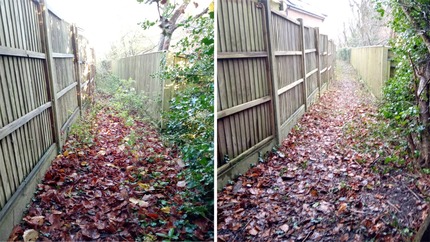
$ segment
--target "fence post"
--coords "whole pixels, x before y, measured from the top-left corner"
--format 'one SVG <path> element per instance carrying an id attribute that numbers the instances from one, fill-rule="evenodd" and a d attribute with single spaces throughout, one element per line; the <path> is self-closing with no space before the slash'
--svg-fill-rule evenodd
<path id="1" fill-rule="evenodd" d="M 170 109 L 169 102 L 172 97 L 172 83 L 170 79 L 163 78 L 162 82 L 161 97 L 161 108 L 162 112 L 166 112 Z M 161 68 L 167 68 L 174 65 L 174 61 L 170 61 L 171 53 L 166 51 L 162 57 L 162 61 L 161 61 L 160 65 L 165 65 Z M 160 115 L 160 126 L 163 130 L 165 127 L 165 123 L 162 115 Z"/>
<path id="2" fill-rule="evenodd" d="M 330 74 L 331 70 L 330 66 L 331 68 L 331 64 L 330 49 L 330 41 L 327 35 L 327 56 L 326 54 L 327 61 L 326 59 L 327 65 L 327 71 L 328 85 L 331 81 L 331 76 Z"/>
<path id="3" fill-rule="evenodd" d="M 75 73 L 77 85 L 76 87 L 77 89 L 77 99 L 80 115 L 82 118 L 82 104 L 81 83 L 81 77 L 80 64 L 79 45 L 79 37 L 77 27 L 74 25 L 71 26 L 72 36 L 72 44 L 73 48 Z"/>
<path id="4" fill-rule="evenodd" d="M 272 44 L 273 35 L 271 27 L 271 15 L 270 0 L 264 0 L 265 17 L 263 19 L 264 23 L 263 30 L 266 30 L 264 41 L 265 39 L 267 49 L 268 61 L 267 70 L 270 87 L 271 91 L 272 105 L 272 111 L 274 117 L 272 121 L 273 127 L 273 131 L 275 135 L 276 144 L 280 144 L 282 142 L 281 138 L 282 138 L 280 131 L 281 131 L 280 126 L 281 124 L 279 112 L 279 106 L 278 85 L 277 74 L 276 59 L 274 52 L 274 48 Z"/>
<path id="5" fill-rule="evenodd" d="M 95 99 L 94 97 L 96 88 L 96 71 L 97 73 L 96 66 L 96 59 L 95 52 L 94 48 L 90 48 L 91 52 L 91 58 L 92 56 L 91 65 L 91 70 L 90 81 L 88 84 L 90 89 L 89 90 L 89 97 L 91 105 L 94 105 Z"/>
<path id="6" fill-rule="evenodd" d="M 51 101 L 51 114 L 53 134 L 54 141 L 57 146 L 57 152 L 60 153 L 62 148 L 61 131 L 61 126 L 58 114 L 58 106 L 56 78 L 56 74 L 54 70 L 55 65 L 52 53 L 52 45 L 50 37 L 49 26 L 49 11 L 46 4 L 46 0 L 40 0 L 39 10 L 41 14 L 42 20 L 41 25 L 42 45 L 44 49 L 45 55 L 45 69 L 47 81 L 47 85 L 49 90 L 48 93 L 49 100 Z"/>
<path id="7" fill-rule="evenodd" d="M 319 39 L 320 35 L 319 33 L 319 29 L 317 26 L 315 29 L 315 38 L 316 44 L 315 42 L 316 48 L 316 58 L 317 70 L 317 83 L 318 87 L 319 99 L 321 96 L 321 75 L 320 54 L 320 44 Z"/>
<path id="8" fill-rule="evenodd" d="M 304 97 L 303 96 L 303 101 L 305 106 L 305 110 L 306 112 L 308 108 L 307 101 L 307 92 L 306 73 L 306 61 L 305 44 L 304 27 L 303 20 L 302 18 L 298 18 L 298 20 L 300 23 L 300 40 L 302 48 L 302 60 L 301 58 L 302 64 L 302 68 L 303 84 L 303 88 L 302 93 Z"/>

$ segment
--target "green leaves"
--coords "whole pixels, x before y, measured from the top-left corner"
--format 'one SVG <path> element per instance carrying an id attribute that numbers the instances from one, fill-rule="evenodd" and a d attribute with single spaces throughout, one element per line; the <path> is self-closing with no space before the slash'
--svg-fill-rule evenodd
<path id="1" fill-rule="evenodd" d="M 186 229 L 192 230 L 193 222 L 200 219 L 206 220 L 206 224 L 213 226 L 207 218 L 211 220 L 214 216 L 213 212 L 214 200 L 213 194 L 214 184 L 214 141 L 214 44 L 214 21 L 213 14 L 206 14 L 197 19 L 189 18 L 182 26 L 188 34 L 175 45 L 179 51 L 177 55 L 186 57 L 186 62 L 165 68 L 159 75 L 160 79 L 173 80 L 178 90 L 170 102 L 170 111 L 163 113 L 165 126 L 163 133 L 167 140 L 180 149 L 181 157 L 187 167 L 180 175 L 185 178 L 188 189 L 181 191 L 182 198 L 186 201 L 180 210 L 184 212 L 184 225 Z M 209 231 L 207 236 L 214 236 Z M 196 235 L 195 239 L 202 240 Z"/>
<path id="2" fill-rule="evenodd" d="M 155 25 L 156 23 L 155 21 L 145 20 L 144 22 L 140 22 L 139 25 L 145 30 L 146 30 Z"/>

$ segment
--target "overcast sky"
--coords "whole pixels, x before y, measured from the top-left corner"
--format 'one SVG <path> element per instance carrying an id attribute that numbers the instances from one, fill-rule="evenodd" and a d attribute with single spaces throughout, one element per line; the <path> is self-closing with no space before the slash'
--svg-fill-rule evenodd
<path id="1" fill-rule="evenodd" d="M 102 57 L 109 50 L 111 45 L 123 35 L 132 30 L 139 28 L 138 23 L 143 22 L 145 18 L 153 20 L 157 19 L 157 13 L 155 5 L 140 4 L 135 0 L 47 0 L 49 8 L 69 23 L 76 23 L 79 27 L 84 29 L 83 35 L 89 39 L 91 45 L 94 45 L 97 57 Z M 159 33 L 152 33 L 157 37 Z"/>
<path id="2" fill-rule="evenodd" d="M 315 5 L 319 9 L 321 9 L 321 12 L 329 16 L 324 20 L 325 31 L 324 29 L 325 34 L 328 34 L 331 39 L 337 40 L 337 34 L 342 32 L 344 22 L 348 22 L 351 15 L 352 14 L 350 9 L 348 0 L 303 0 L 310 4 Z"/>
<path id="3" fill-rule="evenodd" d="M 112 44 L 122 36 L 134 30 L 140 29 L 137 23 L 142 22 L 146 19 L 151 20 L 156 20 L 158 15 L 157 9 L 155 4 L 150 5 L 138 3 L 136 0 L 47 0 L 48 6 L 51 10 L 69 23 L 76 23 L 79 27 L 84 29 L 83 35 L 89 39 L 91 45 L 95 47 L 97 58 L 103 57 L 109 51 Z M 186 13 L 190 12 L 201 11 L 202 8 L 208 6 L 211 0 L 199 0 L 195 2 L 201 3 L 198 9 L 195 9 L 194 5 L 190 4 L 189 9 Z M 148 31 L 148 37 L 157 44 L 160 30 L 155 27 L 150 31 Z"/>
<path id="4" fill-rule="evenodd" d="M 108 51 L 113 43 L 126 33 L 140 28 L 138 24 L 146 19 L 153 20 L 157 19 L 157 12 L 155 4 L 151 5 L 141 4 L 134 0 L 47 0 L 48 5 L 54 12 L 67 21 L 71 23 L 75 23 L 85 30 L 84 34 L 90 41 L 96 50 L 97 57 L 103 57 Z M 303 0 L 315 6 L 328 16 L 325 21 L 325 25 L 329 27 L 324 32 L 330 36 L 330 38 L 337 39 L 337 35 L 342 29 L 343 22 L 347 20 L 351 14 L 349 8 L 348 0 Z M 154 39 L 156 44 L 160 32 L 155 27 L 153 31 L 148 32 L 148 38 Z M 197 0 L 202 6 L 209 4 L 212 0 Z"/>

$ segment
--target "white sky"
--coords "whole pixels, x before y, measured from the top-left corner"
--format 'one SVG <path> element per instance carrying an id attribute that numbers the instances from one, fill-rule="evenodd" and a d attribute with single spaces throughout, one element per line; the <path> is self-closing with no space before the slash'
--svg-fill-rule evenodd
<path id="1" fill-rule="evenodd" d="M 343 30 L 343 23 L 348 21 L 352 14 L 350 9 L 348 0 L 303 0 L 306 2 L 317 7 L 317 9 L 320 9 L 322 13 L 328 15 L 324 22 L 324 28 L 323 32 L 329 35 L 329 38 L 337 41 L 337 37 L 339 33 Z"/>
<path id="2" fill-rule="evenodd" d="M 48 6 L 55 13 L 68 22 L 78 24 L 76 25 L 84 30 L 83 35 L 89 40 L 91 45 L 95 48 L 97 58 L 103 58 L 110 48 L 113 43 L 120 39 L 120 37 L 131 31 L 140 29 L 139 22 L 143 22 L 145 19 L 152 20 L 156 20 L 158 16 L 157 8 L 155 4 L 148 5 L 148 4 L 139 3 L 135 0 L 46 0 Z M 186 12 L 194 13 L 208 6 L 211 0 L 196 0 L 200 6 L 196 9 L 192 2 Z M 159 28 L 154 27 L 147 31 L 148 36 L 155 45 L 158 41 L 160 32 Z"/>
<path id="3" fill-rule="evenodd" d="M 138 23 L 142 22 L 146 19 L 153 20 L 157 19 L 157 12 L 155 4 L 150 5 L 138 3 L 136 0 L 47 0 L 48 6 L 58 15 L 70 23 L 75 23 L 85 30 L 83 34 L 89 39 L 91 45 L 95 47 L 97 58 L 102 57 L 110 50 L 110 46 L 123 35 L 133 30 L 139 29 Z M 315 6 L 328 16 L 323 23 L 326 27 L 324 32 L 332 39 L 337 40 L 337 35 L 342 29 L 343 24 L 351 14 L 349 8 L 349 0 L 302 0 Z M 148 32 L 148 37 L 157 43 L 160 31 L 154 27 L 153 30 Z M 208 5 L 212 0 L 195 0 L 202 5 Z"/>
<path id="4" fill-rule="evenodd" d="M 156 20 L 158 15 L 155 4 L 151 5 L 141 4 L 134 0 L 47 0 L 48 7 L 65 20 L 70 23 L 76 23 L 78 27 L 84 29 L 83 35 L 89 39 L 91 45 L 95 47 L 96 57 L 102 57 L 110 50 L 110 46 L 123 35 L 132 30 L 140 28 L 137 23 L 144 21 L 146 17 L 151 20 Z M 154 31 L 153 35 L 156 39 L 159 33 Z"/>

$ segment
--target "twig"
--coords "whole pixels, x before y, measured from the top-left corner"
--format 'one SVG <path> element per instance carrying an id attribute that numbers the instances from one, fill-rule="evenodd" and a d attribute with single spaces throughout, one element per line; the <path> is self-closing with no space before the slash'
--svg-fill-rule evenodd
<path id="1" fill-rule="evenodd" d="M 251 217 L 246 224 L 240 229 L 241 230 L 237 232 L 234 237 L 231 241 L 236 241 L 236 238 L 240 231 L 241 233 L 251 221 L 252 219 Z"/>
<path id="2" fill-rule="evenodd" d="M 406 185 L 405 187 L 420 201 L 423 199 L 421 198 L 414 192 Z M 397 182 L 399 181 L 397 180 L 393 177 L 390 175 L 391 179 Z"/>
<path id="3" fill-rule="evenodd" d="M 399 212 L 401 211 L 397 208 L 398 207 L 393 204 L 388 200 L 386 202 L 390 205 L 398 212 Z"/>
<path id="4" fill-rule="evenodd" d="M 368 165 L 367 166 L 367 167 L 371 167 L 377 162 L 380 160 L 380 157 L 377 158 Z"/>
<path id="5" fill-rule="evenodd" d="M 353 209 L 349 210 L 354 213 L 369 214 L 366 212 Z"/>
<path id="6" fill-rule="evenodd" d="M 423 197 L 418 196 L 415 192 L 411 191 L 413 190 L 411 189 L 410 188 L 406 186 L 407 189 L 419 200 L 423 199 Z"/>
<path id="7" fill-rule="evenodd" d="M 312 229 L 302 241 L 302 242 L 306 241 L 306 240 L 314 230 Z"/>

